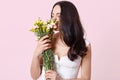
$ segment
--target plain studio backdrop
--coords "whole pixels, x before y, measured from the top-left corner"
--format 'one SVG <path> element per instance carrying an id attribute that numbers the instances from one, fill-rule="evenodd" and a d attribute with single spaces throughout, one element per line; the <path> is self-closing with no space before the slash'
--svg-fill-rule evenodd
<path id="1" fill-rule="evenodd" d="M 6 0 L 0 0 L 0 80 L 32 80 L 30 74 L 30 67 L 34 50 L 35 46 L 36 46 L 35 35 L 31 32 L 28 30 L 33 27 L 33 22 L 39 17 L 44 20 L 46 20 L 50 18 L 50 14 L 53 4 L 59 0 Z M 87 35 L 87 39 L 91 42 L 92 50 L 92 72 L 91 77 L 92 75 L 92 80 L 120 80 L 120 50 L 120 4 L 119 6 L 120 1 L 118 0 L 68 0 L 74 3 L 78 10 L 82 24 L 85 29 Z"/>

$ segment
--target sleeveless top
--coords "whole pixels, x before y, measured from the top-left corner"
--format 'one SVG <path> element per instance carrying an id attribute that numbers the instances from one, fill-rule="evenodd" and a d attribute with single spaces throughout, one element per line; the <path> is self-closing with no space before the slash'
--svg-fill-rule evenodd
<path id="1" fill-rule="evenodd" d="M 82 59 L 79 55 L 78 58 L 73 61 L 70 60 L 67 55 L 60 58 L 60 60 L 59 60 L 57 55 L 54 55 L 54 58 L 55 70 L 61 79 L 62 80 L 66 79 L 70 79 L 77 78 L 78 73 L 81 62 L 81 58 Z M 43 66 L 41 75 L 38 80 L 45 80 L 45 73 L 44 68 Z M 89 41 L 87 40 L 85 40 L 86 44 L 87 47 L 89 45 Z"/>

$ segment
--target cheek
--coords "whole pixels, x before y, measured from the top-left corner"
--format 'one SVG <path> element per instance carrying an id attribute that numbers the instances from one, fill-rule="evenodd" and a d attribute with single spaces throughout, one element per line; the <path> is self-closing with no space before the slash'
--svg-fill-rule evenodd
<path id="1" fill-rule="evenodd" d="M 60 26 L 60 20 L 58 18 L 56 25 L 57 27 Z"/>
<path id="2" fill-rule="evenodd" d="M 58 23 L 60 20 L 60 18 L 58 16 L 57 19 Z"/>

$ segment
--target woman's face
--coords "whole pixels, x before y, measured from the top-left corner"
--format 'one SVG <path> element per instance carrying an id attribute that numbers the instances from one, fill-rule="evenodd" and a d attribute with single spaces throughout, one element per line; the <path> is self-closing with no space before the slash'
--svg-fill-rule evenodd
<path id="1" fill-rule="evenodd" d="M 52 15 L 52 19 L 58 20 L 57 21 L 58 24 L 57 25 L 57 30 L 59 30 L 59 26 L 60 20 L 61 9 L 59 5 L 57 5 L 53 8 Z"/>
<path id="2" fill-rule="evenodd" d="M 53 8 L 52 15 L 52 19 L 56 19 L 58 22 L 60 19 L 60 17 L 61 9 L 59 5 L 57 5 Z"/>

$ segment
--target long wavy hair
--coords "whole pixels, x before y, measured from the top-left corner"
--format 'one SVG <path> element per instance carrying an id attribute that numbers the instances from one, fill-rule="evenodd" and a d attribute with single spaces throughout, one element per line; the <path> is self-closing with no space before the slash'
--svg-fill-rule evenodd
<path id="1" fill-rule="evenodd" d="M 86 45 L 84 38 L 84 30 L 80 21 L 78 12 L 76 8 L 73 3 L 72 3 L 68 1 L 60 1 L 56 3 L 55 3 L 52 9 L 53 12 L 53 8 L 57 5 L 59 5 L 61 7 L 60 20 L 60 36 L 62 36 L 62 38 L 65 43 L 68 47 L 70 47 L 69 51 L 68 49 L 68 54 L 67 54 L 69 59 L 72 61 L 73 61 L 78 58 L 78 56 L 84 57 L 82 56 L 86 55 L 87 48 Z M 52 16 L 52 11 L 51 13 L 51 18 Z"/>

